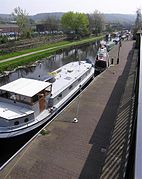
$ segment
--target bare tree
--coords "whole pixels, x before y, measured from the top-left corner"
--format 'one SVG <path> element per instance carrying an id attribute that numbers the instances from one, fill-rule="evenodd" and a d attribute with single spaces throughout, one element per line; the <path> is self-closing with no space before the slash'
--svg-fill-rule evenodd
<path id="1" fill-rule="evenodd" d="M 89 32 L 92 34 L 95 28 L 94 19 L 93 14 L 87 14 L 89 23 L 88 28 L 89 28 Z"/>
<path id="2" fill-rule="evenodd" d="M 102 13 L 101 13 L 97 10 L 95 10 L 91 18 L 92 18 L 92 22 L 94 23 L 93 30 L 96 35 L 97 35 L 103 31 L 105 26 L 105 19 Z"/>
<path id="3" fill-rule="evenodd" d="M 30 22 L 28 18 L 28 13 L 27 15 L 26 10 L 22 10 L 20 7 L 16 7 L 14 10 L 14 13 L 13 11 L 12 15 L 16 21 L 18 26 L 19 26 L 19 32 L 22 37 L 26 37 L 26 38 L 31 36 L 31 29 Z"/>
<path id="4" fill-rule="evenodd" d="M 141 9 L 138 9 L 136 12 L 137 15 L 135 23 L 135 28 L 138 30 L 142 29 L 142 20 Z"/>
<path id="5" fill-rule="evenodd" d="M 136 17 L 134 29 L 133 36 L 135 40 L 136 38 L 136 33 L 140 30 L 142 30 L 142 20 L 141 9 L 138 9 L 136 12 L 137 16 Z"/>

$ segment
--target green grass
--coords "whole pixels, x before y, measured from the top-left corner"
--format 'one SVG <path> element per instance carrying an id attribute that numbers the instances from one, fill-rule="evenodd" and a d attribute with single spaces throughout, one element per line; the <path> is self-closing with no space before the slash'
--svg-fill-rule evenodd
<path id="1" fill-rule="evenodd" d="M 19 66 L 25 65 L 29 65 L 27 64 L 34 62 L 43 58 L 51 56 L 53 54 L 54 54 L 55 51 L 49 51 L 51 52 L 46 52 L 38 53 L 38 55 L 36 54 L 20 58 L 19 58 L 9 61 L 1 63 L 0 64 L 0 73 L 3 73 L 1 72 L 8 70 L 6 71 L 11 70 Z"/>
<path id="2" fill-rule="evenodd" d="M 39 53 L 29 55 L 24 57 L 20 57 L 16 59 L 15 59 L 5 62 L 0 63 L 0 73 L 7 70 L 11 70 L 19 66 L 26 65 L 33 62 L 41 59 L 46 57 L 50 57 L 51 55 L 55 54 L 55 52 L 61 49 L 67 48 L 69 47 L 78 45 L 95 41 L 103 38 L 103 36 L 99 36 L 101 37 L 89 38 L 78 41 L 71 42 L 67 41 L 64 41 L 52 44 L 46 45 L 44 45 L 40 47 L 32 49 L 28 49 L 23 51 L 13 53 L 6 55 L 0 57 L 0 61 L 1 60 L 9 58 L 14 57 L 24 54 L 26 54 L 32 52 L 36 52 L 36 51 L 46 49 L 46 51 L 42 52 L 38 52 Z"/>
<path id="3" fill-rule="evenodd" d="M 25 54 L 32 52 L 35 52 L 36 51 L 45 49 L 50 48 L 57 46 L 65 45 L 69 43 L 68 41 L 64 41 L 56 43 L 52 44 L 49 44 L 43 45 L 39 47 L 30 49 L 23 50 L 18 52 L 15 52 L 1 56 L 0 55 L 0 60 L 8 59 L 9 58 L 14 57 Z"/>

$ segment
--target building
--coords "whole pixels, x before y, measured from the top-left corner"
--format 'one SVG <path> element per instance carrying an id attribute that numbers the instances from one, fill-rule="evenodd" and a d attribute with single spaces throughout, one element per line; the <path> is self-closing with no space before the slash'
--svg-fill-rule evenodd
<path id="1" fill-rule="evenodd" d="M 19 28 L 18 25 L 14 24 L 0 24 L 0 34 L 3 35 L 17 34 L 19 32 Z"/>

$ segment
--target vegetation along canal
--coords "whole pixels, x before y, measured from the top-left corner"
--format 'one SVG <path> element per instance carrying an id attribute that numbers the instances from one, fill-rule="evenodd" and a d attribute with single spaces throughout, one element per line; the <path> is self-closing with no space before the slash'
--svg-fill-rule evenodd
<path id="1" fill-rule="evenodd" d="M 100 42 L 95 42 L 95 43 L 85 46 L 87 45 L 80 47 L 82 48 L 67 50 L 63 52 L 59 53 L 54 56 L 50 58 L 41 59 L 41 60 L 37 62 L 30 66 L 27 66 L 19 68 L 11 72 L 10 72 L 6 75 L 0 77 L 0 86 L 17 79 L 22 77 L 27 78 L 37 79 L 40 80 L 44 80 L 44 78 L 48 76 L 48 73 L 62 66 L 63 65 L 72 61 L 82 60 L 89 59 L 94 63 L 99 43 Z M 5 163 L 31 139 L 43 126 L 41 126 L 41 127 L 32 132 L 25 136 L 21 136 L 19 137 L 6 140 L 0 140 L 0 167 L 4 166 Z"/>

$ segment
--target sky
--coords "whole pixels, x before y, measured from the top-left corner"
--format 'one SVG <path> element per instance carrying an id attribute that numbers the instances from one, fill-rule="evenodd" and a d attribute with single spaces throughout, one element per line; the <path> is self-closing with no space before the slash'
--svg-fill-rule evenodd
<path id="1" fill-rule="evenodd" d="M 10 14 L 13 12 L 14 8 L 19 6 L 21 9 L 26 10 L 26 12 L 30 15 L 34 15 L 38 13 L 58 12 L 70 12 L 68 11 L 87 13 L 92 13 L 96 10 L 100 11 L 102 13 L 112 13 L 131 14 L 136 14 L 136 10 L 139 8 L 142 9 L 142 0 L 0 0 L 0 14 Z"/>

